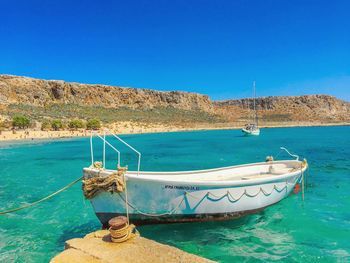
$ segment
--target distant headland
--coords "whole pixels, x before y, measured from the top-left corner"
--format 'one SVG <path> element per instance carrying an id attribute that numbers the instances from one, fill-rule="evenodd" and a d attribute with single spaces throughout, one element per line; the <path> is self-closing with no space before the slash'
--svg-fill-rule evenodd
<path id="1" fill-rule="evenodd" d="M 249 98 L 220 101 L 213 101 L 207 95 L 178 91 L 171 91 L 167 92 L 145 89 L 103 85 L 97 84 L 84 84 L 68 82 L 57 80 L 46 80 L 8 75 L 0 75 L 0 140 L 37 138 L 81 136 L 86 135 L 86 128 L 98 128 L 102 126 L 108 127 L 118 133 L 134 133 L 205 129 L 238 128 L 242 126 L 253 118 L 253 100 Z M 305 95 L 303 96 L 274 96 L 257 98 L 257 108 L 261 127 L 307 126 L 330 125 L 350 125 L 350 103 L 328 95 Z M 15 123 L 13 118 L 25 117 L 25 124 Z"/>

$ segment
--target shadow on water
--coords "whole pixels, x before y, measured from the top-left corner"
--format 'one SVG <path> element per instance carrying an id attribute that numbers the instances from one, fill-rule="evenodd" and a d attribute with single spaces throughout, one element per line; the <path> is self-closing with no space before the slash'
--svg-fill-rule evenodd
<path id="1" fill-rule="evenodd" d="M 195 238 L 197 242 L 202 243 L 214 242 L 215 238 L 221 238 L 219 233 L 228 230 L 232 230 L 239 229 L 244 226 L 254 225 L 264 219 L 265 212 L 263 211 L 256 214 L 244 216 L 242 218 L 223 221 L 199 222 L 193 223 L 163 224 L 159 225 L 153 225 L 139 226 L 138 229 L 142 236 L 148 238 L 158 241 L 162 243 L 166 243 L 174 245 L 178 242 L 182 242 L 190 240 Z"/>
<path id="2" fill-rule="evenodd" d="M 234 138 L 247 138 L 249 137 L 243 134 L 239 134 L 241 135 L 237 135 L 231 136 Z"/>
<path id="3" fill-rule="evenodd" d="M 220 232 L 238 229 L 244 226 L 246 227 L 254 225 L 265 220 L 265 214 L 263 210 L 259 213 L 245 216 L 241 218 L 224 221 L 216 221 L 206 222 L 188 223 L 166 224 L 152 225 L 138 226 L 137 228 L 142 237 L 148 238 L 159 242 L 174 245 L 176 246 L 177 242 L 187 242 L 195 237 L 197 243 L 205 244 L 209 244 L 216 241 L 219 238 L 224 238 L 224 236 L 220 237 Z M 87 234 L 97 230 L 101 229 L 101 225 L 95 220 L 91 220 L 87 223 L 76 226 L 72 226 L 64 229 L 55 244 L 59 247 L 64 247 L 65 241 L 75 238 L 82 238 Z M 214 239 L 213 240 L 213 232 L 214 233 Z"/>

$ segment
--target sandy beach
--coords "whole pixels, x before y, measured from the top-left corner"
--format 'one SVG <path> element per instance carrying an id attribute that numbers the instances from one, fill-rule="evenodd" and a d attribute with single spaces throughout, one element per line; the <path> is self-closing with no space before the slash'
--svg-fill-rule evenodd
<path id="1" fill-rule="evenodd" d="M 44 131 L 36 129 L 27 129 L 23 130 L 15 130 L 17 131 L 7 130 L 0 132 L 0 141 L 30 140 L 39 139 L 55 139 L 64 138 L 83 137 L 90 136 L 90 131 L 85 129 L 74 130 L 70 130 L 66 129 L 57 131 L 49 130 Z M 188 130 L 209 129 L 215 129 L 215 127 L 200 126 L 188 127 L 184 127 L 172 125 L 151 124 L 147 124 L 127 122 L 119 122 L 121 123 L 116 123 L 106 126 L 111 132 L 118 134 L 131 134 L 150 133 L 163 132 L 184 131 Z"/>
<path id="2" fill-rule="evenodd" d="M 173 125 L 151 124 L 147 124 L 127 122 L 122 122 L 109 125 L 106 128 L 117 134 L 134 134 L 151 133 L 166 132 L 187 131 L 206 130 L 229 129 L 240 129 L 243 125 L 235 125 L 227 123 L 212 125 L 214 124 L 196 124 L 192 126 L 179 126 Z M 47 139 L 57 139 L 64 138 L 83 137 L 90 136 L 90 131 L 85 129 L 75 130 L 65 130 L 53 131 L 51 130 L 45 131 L 33 129 L 28 129 L 24 130 L 18 130 L 14 131 L 10 130 L 1 131 L 0 136 L 0 141 L 13 141 L 24 140 Z M 261 128 L 293 127 L 323 126 L 337 126 L 350 125 L 350 123 L 326 123 L 316 122 L 312 123 L 308 122 L 295 122 L 291 123 L 262 123 Z"/>

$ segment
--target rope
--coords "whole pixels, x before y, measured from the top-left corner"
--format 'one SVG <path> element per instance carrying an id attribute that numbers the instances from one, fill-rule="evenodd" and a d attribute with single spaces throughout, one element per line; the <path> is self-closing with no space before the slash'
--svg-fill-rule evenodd
<path id="1" fill-rule="evenodd" d="M 302 178 L 302 201 L 304 201 L 304 190 L 305 192 L 304 186 L 305 188 L 304 183 L 304 176 L 303 169 L 303 165 L 301 165 L 301 169 L 300 167 Z"/>
<path id="2" fill-rule="evenodd" d="M 125 226 L 120 229 L 117 230 L 110 227 L 109 229 L 111 236 L 111 238 L 112 242 L 116 243 L 120 243 L 128 240 L 137 236 L 138 235 L 133 233 L 133 232 L 135 229 L 135 225 L 132 224 L 130 225 L 127 223 Z"/>
<path id="3" fill-rule="evenodd" d="M 24 206 L 12 209 L 3 211 L 0 212 L 0 215 L 2 215 L 19 211 L 33 206 L 51 198 L 56 195 L 62 192 L 75 184 L 83 178 L 83 176 L 79 178 L 72 182 L 66 186 L 51 194 L 32 203 L 25 205 Z"/>
<path id="4" fill-rule="evenodd" d="M 118 193 L 121 199 L 127 203 L 127 205 L 134 209 L 136 212 L 142 215 L 151 217 L 155 217 L 171 215 L 179 208 L 185 199 L 186 194 L 189 194 L 186 192 L 184 192 L 184 196 L 183 198 L 176 207 L 169 211 L 161 214 L 152 214 L 144 212 L 140 210 L 134 205 L 127 201 L 123 197 L 120 193 Z"/>
<path id="5" fill-rule="evenodd" d="M 280 189 L 275 185 L 274 186 L 270 193 L 266 192 L 261 186 L 256 194 L 249 194 L 246 189 L 244 191 L 239 198 L 234 198 L 229 191 L 224 195 L 220 197 L 208 191 L 201 199 L 195 196 L 188 192 L 184 192 L 183 197 L 176 207 L 169 211 L 164 213 L 147 213 L 139 209 L 134 205 L 128 201 L 127 189 L 125 176 L 125 172 L 127 168 L 124 168 L 117 171 L 122 170 L 122 174 L 118 173 L 120 175 L 121 175 L 123 180 L 122 184 L 125 191 L 125 199 L 120 193 L 124 191 L 117 191 L 119 196 L 125 203 L 127 220 L 129 225 L 129 206 L 138 213 L 145 216 L 154 217 L 158 217 L 171 215 L 181 206 L 185 199 L 187 194 L 188 195 L 197 199 L 200 199 L 199 204 L 205 198 L 211 201 L 217 202 L 227 196 L 228 202 L 234 203 L 238 201 L 245 196 L 252 198 L 257 196 L 262 192 L 265 196 L 269 196 L 275 191 L 278 193 L 285 191 L 288 193 L 288 188 L 287 181 L 285 186 Z M 304 175 L 302 170 L 307 164 L 306 160 L 304 160 L 301 166 L 301 173 L 304 181 Z M 105 181 L 107 177 L 103 177 Z M 113 174 L 109 175 L 113 177 Z M 210 197 L 210 195 L 213 196 L 214 197 Z M 120 184 L 119 182 L 118 180 L 118 184 Z M 84 183 L 85 179 L 83 182 Z"/>
<path id="6" fill-rule="evenodd" d="M 306 159 L 305 158 L 302 162 L 300 169 L 301 170 L 302 182 L 302 201 L 304 201 L 305 197 L 305 181 L 303 169 L 304 168 L 306 167 L 306 169 L 308 168 L 308 164 Z"/>
<path id="7" fill-rule="evenodd" d="M 305 179 L 306 179 L 305 182 L 305 187 L 307 191 L 308 188 L 309 179 L 310 173 L 310 169 L 308 166 L 307 173 Z"/>
<path id="8" fill-rule="evenodd" d="M 227 194 L 228 200 L 232 203 L 234 203 L 238 201 L 242 198 L 245 193 L 244 191 L 241 196 L 238 198 L 234 198 L 228 190 Z M 230 200 L 231 197 L 233 200 Z"/>
<path id="9" fill-rule="evenodd" d="M 268 193 L 260 187 L 259 191 L 255 194 L 249 194 L 246 190 L 246 188 L 239 198 L 234 198 L 230 192 L 228 190 L 226 194 L 222 196 L 218 196 L 208 191 L 202 198 L 193 195 L 189 192 L 184 192 L 184 195 L 182 199 L 175 208 L 172 209 L 167 212 L 159 214 L 153 213 L 147 213 L 140 210 L 134 205 L 127 201 L 126 200 L 120 193 L 118 193 L 120 197 L 124 202 L 138 213 L 145 216 L 154 217 L 159 217 L 171 215 L 181 206 L 185 199 L 186 195 L 190 196 L 197 199 L 200 203 L 205 198 L 206 198 L 211 201 L 216 202 L 224 198 L 225 197 L 227 197 L 228 201 L 232 203 L 234 203 L 238 201 L 245 195 L 251 198 L 255 197 L 260 194 L 261 191 L 265 196 L 269 196 L 270 195 L 275 191 L 279 193 L 280 193 L 284 191 L 288 192 L 287 182 L 284 187 L 280 189 L 275 185 L 270 193 Z M 210 197 L 210 195 L 214 197 L 214 198 Z M 194 206 L 198 206 L 198 203 L 197 205 Z"/>
<path id="10" fill-rule="evenodd" d="M 280 150 L 274 158 L 276 161 L 278 157 L 282 152 L 281 148 Z"/>
<path id="11" fill-rule="evenodd" d="M 82 185 L 84 194 L 87 199 L 91 199 L 95 196 L 102 191 L 106 191 L 112 193 L 116 192 L 120 193 L 125 191 L 125 202 L 127 222 L 128 224 L 130 223 L 129 218 L 128 196 L 127 189 L 127 184 L 125 174 L 128 168 L 126 167 L 119 167 L 118 163 L 118 168 L 116 172 L 113 173 L 108 176 L 100 176 L 99 174 L 90 178 L 85 178 Z M 100 170 L 101 172 L 104 168 L 102 162 L 94 162 L 92 167 Z"/>
<path id="12" fill-rule="evenodd" d="M 123 174 L 123 179 L 125 191 L 125 205 L 126 211 L 127 221 L 128 225 L 130 223 L 129 218 L 129 213 L 128 198 L 127 185 L 125 177 L 125 171 Z"/>
<path id="13" fill-rule="evenodd" d="M 104 176 L 98 175 L 91 178 L 84 178 L 82 188 L 83 186 L 83 191 L 86 198 L 90 199 L 94 197 L 99 193 L 102 191 L 106 191 L 111 193 L 118 192 L 122 192 L 124 191 L 126 186 L 125 183 L 125 179 L 124 175 L 127 169 L 128 168 L 123 168 L 119 167 L 117 171 L 113 173 L 108 176 Z"/>

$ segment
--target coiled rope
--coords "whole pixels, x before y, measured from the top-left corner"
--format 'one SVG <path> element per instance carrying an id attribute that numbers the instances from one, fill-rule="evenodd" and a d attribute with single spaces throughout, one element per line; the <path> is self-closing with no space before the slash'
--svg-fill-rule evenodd
<path id="1" fill-rule="evenodd" d="M 125 177 L 124 175 L 127 169 L 126 167 L 119 167 L 117 171 L 112 173 L 111 174 L 107 176 L 103 176 L 99 174 L 96 176 L 89 178 L 84 178 L 83 181 L 82 187 L 84 195 L 87 199 L 91 199 L 97 195 L 98 193 L 106 191 L 111 193 L 118 192 L 122 192 L 127 189 L 126 188 L 126 184 Z M 99 168 L 100 172 L 104 169 Z"/>
<path id="2" fill-rule="evenodd" d="M 128 225 L 130 223 L 129 216 L 128 196 L 127 187 L 127 181 L 125 175 L 127 171 L 128 167 L 122 167 L 118 166 L 117 171 L 112 173 L 107 176 L 100 176 L 100 172 L 104 170 L 102 162 L 98 161 L 94 162 L 90 168 L 94 168 L 100 170 L 97 176 L 88 177 L 83 179 L 82 187 L 84 195 L 87 199 L 91 199 L 95 197 L 98 193 L 106 191 L 112 193 L 120 193 L 125 192 L 125 204 L 127 221 Z"/>
<path id="3" fill-rule="evenodd" d="M 137 234 L 133 233 L 135 229 L 135 225 L 131 224 L 129 226 L 128 222 L 125 226 L 119 229 L 113 229 L 111 226 L 109 229 L 111 236 L 111 238 L 112 242 L 117 243 L 125 242 L 126 241 L 139 235 L 137 231 Z"/>
<path id="4" fill-rule="evenodd" d="M 2 211 L 0 211 L 0 215 L 8 214 L 11 213 L 19 211 L 33 206 L 47 200 L 64 191 L 72 186 L 78 182 L 83 179 L 83 176 L 75 180 L 69 184 L 53 193 L 32 203 L 16 208 L 8 210 Z"/>

